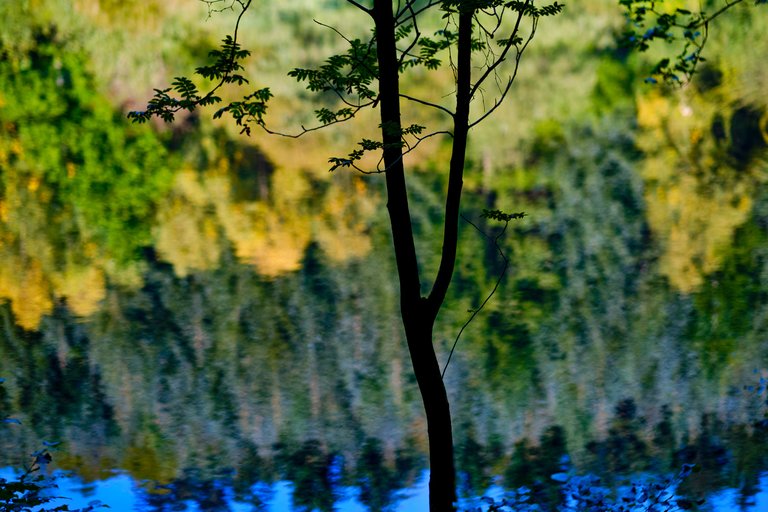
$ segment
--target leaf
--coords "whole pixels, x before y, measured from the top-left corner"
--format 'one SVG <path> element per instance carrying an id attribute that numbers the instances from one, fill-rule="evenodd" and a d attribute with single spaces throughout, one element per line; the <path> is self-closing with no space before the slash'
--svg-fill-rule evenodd
<path id="1" fill-rule="evenodd" d="M 173 89 L 179 93 L 182 98 L 190 100 L 197 98 L 197 89 L 190 79 L 183 77 L 176 77 L 172 83 Z"/>
<path id="2" fill-rule="evenodd" d="M 481 217 L 499 221 L 508 222 L 514 219 L 521 219 L 528 215 L 524 212 L 513 213 L 509 214 L 505 213 L 500 210 L 490 210 L 484 209 Z"/>

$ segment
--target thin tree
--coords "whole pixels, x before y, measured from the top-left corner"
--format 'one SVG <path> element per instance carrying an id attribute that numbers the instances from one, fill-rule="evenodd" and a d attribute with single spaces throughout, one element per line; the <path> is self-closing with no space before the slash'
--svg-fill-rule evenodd
<path id="1" fill-rule="evenodd" d="M 351 39 L 332 27 L 347 43 L 346 53 L 332 56 L 315 69 L 296 68 L 288 73 L 315 93 L 331 93 L 338 99 L 334 107 L 315 110 L 317 124 L 289 135 L 268 127 L 266 117 L 271 91 L 264 87 L 215 111 L 214 118 L 229 114 L 247 135 L 254 126 L 273 134 L 297 138 L 314 130 L 353 120 L 362 109 L 380 109 L 379 139 L 363 139 L 347 156 L 330 158 L 331 169 L 348 168 L 364 173 L 384 173 L 390 222 L 400 290 L 400 311 L 413 367 L 425 409 L 428 429 L 430 472 L 430 508 L 433 512 L 455 510 L 457 497 L 451 417 L 449 402 L 433 340 L 433 327 L 446 298 L 456 263 L 460 209 L 469 130 L 489 117 L 506 100 L 518 71 L 520 60 L 534 37 L 540 18 L 559 14 L 564 6 L 556 1 L 545 4 L 532 0 L 345 0 L 369 20 L 372 35 L 366 39 Z M 427 283 L 428 294 L 423 295 L 406 184 L 406 156 L 423 141 L 436 135 L 449 138 L 451 146 L 447 189 L 444 197 L 443 240 L 438 271 Z M 195 73 L 216 84 L 203 94 L 189 78 L 177 77 L 169 88 L 156 90 L 145 111 L 131 112 L 128 116 L 141 123 L 155 115 L 170 123 L 179 111 L 221 103 L 218 91 L 227 84 L 247 85 L 241 61 L 250 54 L 237 42 L 243 16 L 252 5 L 252 0 L 204 0 L 211 12 L 231 9 L 239 12 L 233 33 L 224 39 L 221 49 L 211 52 L 212 64 L 198 68 Z M 655 2 L 618 0 L 626 8 L 635 28 L 628 33 L 628 41 L 642 50 L 655 39 L 669 40 L 673 29 L 687 30 L 682 38 L 693 47 L 694 58 L 683 52 L 677 61 L 684 68 L 670 70 L 668 60 L 653 70 L 664 79 L 677 79 L 674 70 L 689 78 L 699 60 L 705 39 L 689 29 L 708 26 L 709 18 L 701 13 L 677 12 L 671 18 L 655 11 Z M 401 91 L 401 80 L 410 70 L 421 67 L 434 72 L 449 66 L 455 81 L 452 104 L 446 104 L 443 97 L 414 97 Z M 448 128 L 429 131 L 424 125 L 402 123 L 401 108 L 406 102 L 416 104 L 445 116 Z M 486 211 L 486 216 L 506 223 L 524 214 Z M 380 160 L 374 169 L 365 168 L 363 156 L 378 151 Z M 636 32 L 642 24 L 651 20 L 656 28 L 643 34 Z M 425 28 L 438 22 L 440 27 L 427 33 Z M 700 16 L 689 22 L 681 19 L 686 16 Z"/>

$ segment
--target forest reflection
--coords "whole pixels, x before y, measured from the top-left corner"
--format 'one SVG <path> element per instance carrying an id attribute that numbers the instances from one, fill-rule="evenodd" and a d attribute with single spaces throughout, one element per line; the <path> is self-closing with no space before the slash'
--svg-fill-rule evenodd
<path id="1" fill-rule="evenodd" d="M 230 255 L 223 258 L 231 263 L 212 271 L 177 275 L 170 265 L 149 258 L 141 289 L 109 288 L 103 309 L 83 321 L 60 300 L 36 331 L 19 327 L 7 302 L 2 308 L 2 374 L 7 376 L 1 410 L 17 413 L 30 430 L 13 430 L 4 440 L 3 453 L 15 456 L 32 451 L 42 438 L 66 441 L 55 457 L 58 467 L 74 471 L 87 481 L 105 478 L 117 467 L 144 484 L 147 510 L 162 510 L 174 503 L 192 499 L 203 510 L 226 510 L 229 502 L 263 503 L 265 485 L 290 481 L 296 509 L 333 510 L 343 488 L 357 487 L 360 501 L 373 510 L 384 510 L 416 482 L 426 466 L 424 428 L 414 382 L 408 375 L 405 347 L 393 318 L 394 291 L 379 267 L 360 263 L 336 271 L 316 259 L 322 254 L 311 246 L 301 270 L 279 279 L 265 279 Z M 455 406 L 461 489 L 465 496 L 479 495 L 493 483 L 507 487 L 530 486 L 552 507 L 564 498 L 550 475 L 560 472 L 566 455 L 578 473 L 593 473 L 617 484 L 629 474 L 672 474 L 684 463 L 695 463 L 703 469 L 683 484 L 692 494 L 707 495 L 722 489 L 739 489 L 741 502 L 748 504 L 768 463 L 767 431 L 761 419 L 764 398 L 741 388 L 767 375 L 753 373 L 751 354 L 766 349 L 762 343 L 736 345 L 728 358 L 746 358 L 736 371 L 721 363 L 706 367 L 689 339 L 670 339 L 659 358 L 619 357 L 630 345 L 614 339 L 615 346 L 583 345 L 580 366 L 574 368 L 564 347 L 553 353 L 553 340 L 532 333 L 527 343 L 509 348 L 526 357 L 525 363 L 494 354 L 492 331 L 503 337 L 506 319 L 495 314 L 477 323 L 488 331 L 484 335 L 468 337 L 448 375 Z M 599 374 L 610 384 L 600 388 Z"/>
<path id="2" fill-rule="evenodd" d="M 0 36 L 0 373 L 0 417 L 15 416 L 25 427 L 6 426 L 0 439 L 0 467 L 17 466 L 46 439 L 64 442 L 54 453 L 55 467 L 74 472 L 86 487 L 115 475 L 129 476 L 145 511 L 196 505 L 199 510 L 230 510 L 234 501 L 265 509 L 287 481 L 296 510 L 334 510 L 353 488 L 359 502 L 372 510 L 394 509 L 422 479 L 426 468 L 426 427 L 399 320 L 382 180 L 323 169 L 332 140 L 318 139 L 297 149 L 282 142 L 247 141 L 193 116 L 166 130 L 128 125 L 110 95 L 126 85 L 102 76 L 94 43 L 76 29 L 10 13 L 0 23 L 25 33 L 18 44 Z M 484 207 L 527 212 L 500 242 L 512 265 L 491 303 L 467 330 L 445 375 L 453 409 L 461 495 L 478 496 L 491 487 L 528 487 L 545 510 L 556 509 L 566 499 L 556 473 L 592 474 L 617 487 L 631 477 L 675 474 L 686 463 L 701 469 L 683 482 L 681 492 L 706 498 L 723 489 L 736 492 L 735 509 L 750 510 L 768 469 L 765 391 L 757 394 L 768 360 L 768 135 L 763 60 L 744 57 L 759 48 L 742 23 L 766 34 L 763 18 L 723 22 L 728 44 L 712 40 L 713 58 L 689 87 L 676 91 L 639 89 L 638 65 L 617 48 L 609 15 L 596 6 L 587 14 L 607 27 L 600 47 L 568 42 L 576 57 L 559 50 L 557 35 L 546 36 L 530 63 L 560 69 L 558 76 L 522 78 L 513 107 L 475 135 L 466 183 L 465 215 L 491 236 L 501 227 L 479 218 Z M 503 265 L 498 251 L 469 224 L 464 223 L 456 278 L 436 332 L 444 362 L 458 330 L 492 287 Z M 439 245 L 440 193 L 445 186 L 437 143 L 408 176 L 423 271 L 434 272 Z M 102 24 L 112 24 L 105 7 L 84 13 Z M 561 27 L 565 35 L 581 29 L 585 20 L 576 17 Z M 520 109 L 542 103 L 542 117 Z"/>

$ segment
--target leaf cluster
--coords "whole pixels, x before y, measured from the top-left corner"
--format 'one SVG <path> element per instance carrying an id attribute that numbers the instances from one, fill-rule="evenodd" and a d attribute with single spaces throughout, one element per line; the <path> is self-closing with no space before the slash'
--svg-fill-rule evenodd
<path id="1" fill-rule="evenodd" d="M 495 9 L 503 7 L 512 11 L 520 13 L 526 16 L 535 17 L 553 16 L 560 13 L 565 5 L 557 2 L 540 7 L 536 7 L 531 0 L 527 1 L 514 0 L 510 1 L 500 0 L 448 0 L 443 2 L 442 9 L 448 13 L 465 12 L 474 12 Z"/>
<path id="2" fill-rule="evenodd" d="M 678 85 L 688 82 L 695 72 L 698 64 L 707 60 L 701 55 L 706 43 L 710 22 L 743 1 L 739 0 L 727 2 L 719 9 L 711 13 L 702 10 L 697 12 L 682 8 L 669 12 L 658 7 L 663 3 L 659 0 L 619 0 L 619 4 L 624 8 L 627 21 L 627 27 L 622 37 L 623 46 L 643 52 L 648 51 L 654 42 L 662 41 L 668 44 L 683 43 L 676 57 L 660 59 L 652 68 L 646 83 L 656 84 L 660 81 L 670 84 Z M 756 0 L 755 5 L 768 3 L 768 0 Z"/>
<path id="3" fill-rule="evenodd" d="M 58 487 L 53 480 L 38 473 L 42 467 L 52 462 L 52 457 L 46 448 L 32 453 L 32 463 L 18 479 L 10 480 L 0 478 L 0 512 L 25 512 L 33 509 L 42 512 L 91 512 L 100 508 L 110 508 L 98 500 L 94 500 L 84 508 L 73 509 L 65 504 L 51 506 L 52 503 L 63 498 L 50 492 Z"/>
<path id="4" fill-rule="evenodd" d="M 241 85 L 249 81 L 236 72 L 243 70 L 243 66 L 239 62 L 250 55 L 250 51 L 244 49 L 235 41 L 231 35 L 227 35 L 223 41 L 221 49 L 213 50 L 209 52 L 209 57 L 215 58 L 214 63 L 208 66 L 197 67 L 195 73 L 209 80 L 222 80 L 226 83 L 234 83 Z"/>
<path id="5" fill-rule="evenodd" d="M 442 62 L 436 55 L 441 51 L 446 49 L 453 45 L 458 39 L 458 32 L 445 29 L 435 32 L 435 39 L 424 36 L 419 39 L 418 43 L 420 47 L 418 56 L 403 62 L 404 67 L 410 67 L 422 65 L 431 70 L 435 70 L 441 66 Z"/>
<path id="6" fill-rule="evenodd" d="M 526 2 L 515 0 L 516 1 L 507 2 L 503 5 L 515 12 L 519 12 L 527 16 L 534 17 L 543 17 L 554 16 L 562 12 L 564 5 L 559 3 L 556 1 L 551 4 L 537 7 L 531 2 Z"/>
<path id="7" fill-rule="evenodd" d="M 254 122 L 260 126 L 264 126 L 264 117 L 267 111 L 267 101 L 273 96 L 269 88 L 262 88 L 249 95 L 244 96 L 242 101 L 238 101 L 232 102 L 216 111 L 213 116 L 216 119 L 220 118 L 226 113 L 230 114 L 241 129 L 240 133 L 251 134 L 250 122 Z"/>
<path id="8" fill-rule="evenodd" d="M 480 217 L 503 222 L 508 222 L 515 219 L 521 219 L 528 215 L 524 212 L 512 213 L 506 213 L 500 210 L 492 210 L 484 209 Z"/>
<path id="9" fill-rule="evenodd" d="M 44 491 L 49 487 L 42 476 L 38 475 L 31 479 L 23 479 L 12 481 L 0 479 L 0 512 L 12 512 L 28 510 L 36 507 L 40 507 L 54 499 L 43 495 Z M 51 510 L 61 510 L 59 507 Z"/>
<path id="10" fill-rule="evenodd" d="M 329 170 L 331 173 L 341 167 L 353 168 L 363 173 L 370 174 L 370 171 L 366 171 L 356 165 L 356 162 L 362 159 L 367 152 L 382 150 L 388 147 L 402 147 L 407 146 L 403 138 L 407 135 L 418 137 L 426 129 L 423 125 L 412 124 L 407 127 L 401 129 L 391 125 L 379 125 L 383 132 L 400 138 L 399 142 L 391 144 L 385 144 L 382 142 L 363 138 L 359 143 L 360 149 L 355 149 L 345 157 L 333 157 L 329 158 L 329 163 L 332 164 Z"/>
<path id="11" fill-rule="evenodd" d="M 366 152 L 378 150 L 383 148 L 384 144 L 379 141 L 375 141 L 363 138 L 358 144 L 362 148 L 353 150 L 347 157 L 333 157 L 329 158 L 329 161 L 332 165 L 329 171 L 333 172 L 340 167 L 353 167 L 357 168 L 354 163 L 362 158 Z"/>
<path id="12" fill-rule="evenodd" d="M 243 49 L 233 36 L 227 35 L 222 41 L 221 48 L 208 52 L 213 61 L 210 65 L 197 67 L 194 73 L 205 79 L 218 81 L 217 85 L 209 92 L 202 94 L 192 80 L 186 77 L 176 77 L 169 88 L 156 89 L 145 110 L 128 112 L 128 118 L 138 123 L 145 123 L 155 116 L 166 122 L 172 122 L 178 112 L 185 110 L 190 112 L 199 107 L 220 103 L 222 99 L 214 93 L 225 84 L 243 85 L 249 82 L 240 72 L 243 68 L 241 61 L 250 55 L 250 51 Z M 269 98 L 272 94 L 265 94 L 263 88 L 244 100 L 241 105 L 231 104 L 217 112 L 219 118 L 224 112 L 243 115 L 235 118 L 239 125 L 246 116 L 251 113 L 259 120 L 266 110 L 266 100 L 262 101 L 255 98 Z"/>
<path id="13" fill-rule="evenodd" d="M 315 69 L 295 68 L 287 74 L 300 82 L 306 82 L 308 90 L 315 92 L 333 92 L 340 96 L 355 95 L 358 100 L 373 100 L 378 95 L 371 87 L 372 83 L 378 78 L 378 66 L 376 56 L 376 51 L 373 39 L 365 43 L 359 39 L 349 40 L 349 47 L 346 53 L 332 56 L 327 59 L 323 65 Z"/>

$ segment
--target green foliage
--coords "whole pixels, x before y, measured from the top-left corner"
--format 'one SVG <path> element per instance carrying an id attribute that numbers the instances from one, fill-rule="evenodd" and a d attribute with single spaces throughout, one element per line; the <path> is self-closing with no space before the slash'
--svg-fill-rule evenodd
<path id="1" fill-rule="evenodd" d="M 306 82 L 308 90 L 315 92 L 332 92 L 336 94 L 356 96 L 358 102 L 366 100 L 373 100 L 378 94 L 371 86 L 378 77 L 378 68 L 374 38 L 366 42 L 359 39 L 348 40 L 349 46 L 346 53 L 329 57 L 323 65 L 316 69 L 295 68 L 287 74 L 300 82 Z"/>
<path id="2" fill-rule="evenodd" d="M 676 43 L 683 42 L 675 57 L 663 57 L 651 68 L 647 83 L 657 84 L 659 79 L 668 84 L 678 85 L 689 82 L 697 68 L 698 64 L 707 60 L 701 55 L 707 41 L 710 22 L 743 1 L 725 2 L 722 7 L 710 14 L 703 10 L 695 12 L 683 8 L 667 9 L 665 4 L 657 0 L 619 0 L 619 4 L 626 9 L 628 24 L 623 40 L 625 45 L 643 52 L 648 50 L 654 42 Z M 758 0 L 755 4 L 765 3 Z"/>
<path id="3" fill-rule="evenodd" d="M 456 12 L 475 12 L 481 10 L 501 8 L 506 8 L 530 17 L 552 16 L 560 13 L 565 5 L 556 2 L 540 7 L 535 6 L 532 1 L 511 0 L 513 1 L 501 0 L 444 0 L 441 5 L 442 9 L 449 13 Z"/>
<path id="4" fill-rule="evenodd" d="M 221 49 L 209 51 L 209 57 L 214 59 L 212 65 L 197 67 L 194 73 L 206 79 L 218 81 L 217 85 L 206 94 L 201 95 L 197 87 L 188 77 L 176 77 L 169 88 L 155 90 L 155 95 L 149 100 L 146 110 L 128 112 L 128 118 L 138 123 L 145 123 L 155 115 L 166 122 L 174 121 L 176 114 L 181 111 L 192 111 L 199 107 L 220 103 L 221 99 L 215 92 L 225 84 L 235 84 L 241 86 L 249 82 L 239 71 L 244 70 L 241 61 L 250 55 L 250 51 L 243 49 L 233 36 L 228 35 L 222 40 Z M 226 112 L 231 113 L 239 126 L 247 119 L 253 116 L 259 123 L 266 109 L 266 103 L 271 96 L 268 89 L 262 89 L 246 97 L 240 102 L 233 103 L 217 111 L 215 116 L 220 117 Z M 172 90 L 178 97 L 169 95 Z M 250 132 L 245 125 L 243 131 Z"/>
<path id="5" fill-rule="evenodd" d="M 214 63 L 208 66 L 203 66 L 196 69 L 197 74 L 209 80 L 223 80 L 224 83 L 234 83 L 241 86 L 249 81 L 236 72 L 244 69 L 240 62 L 250 55 L 250 51 L 241 48 L 240 44 L 235 41 L 232 36 L 227 35 L 222 42 L 221 50 L 213 50 L 209 53 L 209 57 L 215 58 Z"/>
<path id="6" fill-rule="evenodd" d="M 244 97 L 242 101 L 235 101 L 220 109 L 215 112 L 213 117 L 216 119 L 222 117 L 223 114 L 228 113 L 232 116 L 238 126 L 242 126 L 241 133 L 251 134 L 250 122 L 256 122 L 256 124 L 263 126 L 264 122 L 263 118 L 267 111 L 267 103 L 272 96 L 271 91 L 267 88 L 257 90 L 251 94 Z M 205 104 L 201 99 L 197 104 L 201 106 Z"/>
<path id="7" fill-rule="evenodd" d="M 483 209 L 481 217 L 504 222 L 507 222 L 514 219 L 521 219 L 526 216 L 526 212 L 512 213 L 506 214 L 500 210 L 493 210 Z"/>
<path id="8" fill-rule="evenodd" d="M 753 305 L 768 303 L 768 290 L 760 276 L 764 275 L 768 261 L 768 238 L 765 227 L 768 218 L 765 211 L 768 197 L 760 190 L 754 218 L 742 225 L 734 234 L 721 268 L 712 274 L 692 296 L 693 309 L 688 327 L 690 336 L 699 350 L 705 370 L 714 376 L 733 357 L 740 345 L 754 335 L 754 326 L 759 324 L 763 312 Z"/>
<path id="9" fill-rule="evenodd" d="M 148 243 L 150 237 L 148 221 L 152 216 L 155 200 L 163 194 L 170 181 L 169 158 L 160 140 L 150 130 L 127 127 L 105 97 L 94 93 L 95 86 L 83 55 L 66 47 L 68 42 L 59 40 L 54 32 L 38 34 L 38 46 L 28 54 L 0 61 L 0 83 L 4 104 L 0 108 L 0 133 L 3 137 L 0 151 L 8 157 L 0 162 L 6 198 L 10 189 L 32 183 L 31 190 L 58 207 L 63 214 L 58 218 L 73 222 L 84 239 L 98 242 L 117 260 L 123 262 L 134 257 L 138 247 Z"/>

